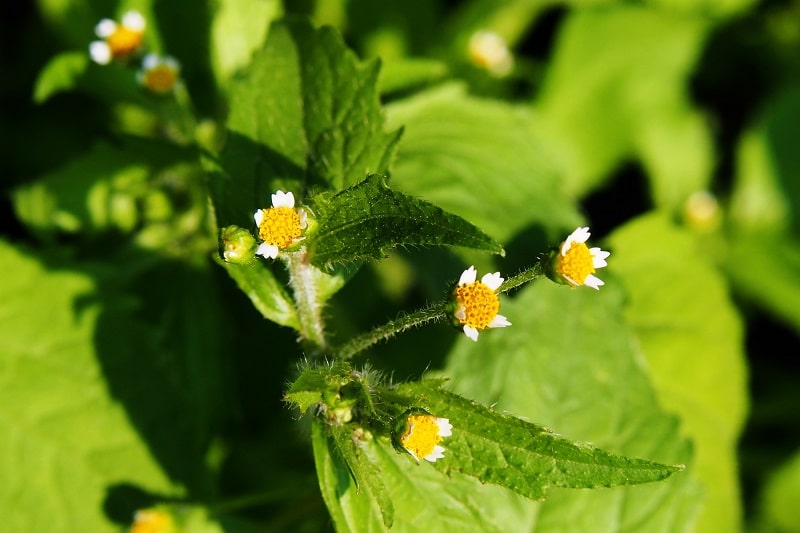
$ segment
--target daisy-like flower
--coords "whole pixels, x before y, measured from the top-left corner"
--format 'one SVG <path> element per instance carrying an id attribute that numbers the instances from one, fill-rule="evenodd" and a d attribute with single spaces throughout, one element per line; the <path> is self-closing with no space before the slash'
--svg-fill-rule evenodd
<path id="1" fill-rule="evenodd" d="M 444 457 L 445 448 L 438 444 L 446 437 L 451 436 L 452 426 L 447 418 L 439 418 L 425 414 L 415 414 L 408 416 L 405 431 L 399 438 L 401 444 L 417 461 L 424 460 L 433 462 Z"/>
<path id="2" fill-rule="evenodd" d="M 555 259 L 554 270 L 557 275 L 568 284 L 574 287 L 585 285 L 598 290 L 605 283 L 594 275 L 597 269 L 607 266 L 606 260 L 611 252 L 601 250 L 599 247 L 590 248 L 585 244 L 590 235 L 589 227 L 579 227 L 569 235 L 560 247 L 559 252 Z"/>
<path id="3" fill-rule="evenodd" d="M 303 230 L 307 227 L 307 215 L 304 209 L 294 209 L 295 200 L 292 192 L 277 191 L 272 197 L 272 207 L 258 210 L 254 213 L 254 219 L 258 229 L 258 236 L 262 242 L 256 250 L 256 254 L 268 258 L 275 259 L 280 251 L 286 249 L 302 239 Z"/>
<path id="4" fill-rule="evenodd" d="M 131 533 L 176 533 L 177 529 L 171 515 L 164 511 L 159 509 L 148 509 L 136 511 L 134 521 L 131 527 Z"/>
<path id="5" fill-rule="evenodd" d="M 493 75 L 497 77 L 502 77 L 508 75 L 514 67 L 514 58 L 505 41 L 501 36 L 496 33 L 485 30 L 474 32 L 470 38 L 468 46 L 468 51 L 471 61 L 477 66 L 487 70 Z"/>
<path id="6" fill-rule="evenodd" d="M 152 92 L 160 94 L 167 94 L 173 91 L 180 81 L 180 65 L 178 61 L 170 56 L 160 56 L 152 53 L 146 55 L 143 60 L 141 69 L 137 72 L 137 80 L 141 86 Z"/>
<path id="7" fill-rule="evenodd" d="M 498 272 L 485 274 L 480 281 L 476 281 L 477 273 L 473 265 L 462 273 L 455 291 L 456 306 L 455 315 L 459 325 L 463 325 L 463 331 L 472 341 L 477 341 L 480 329 L 506 327 L 512 325 L 505 316 L 498 314 L 499 306 L 499 299 L 496 292 L 504 280 Z"/>
<path id="8" fill-rule="evenodd" d="M 103 65 L 108 64 L 112 60 L 131 56 L 139 49 L 142 44 L 146 22 L 144 18 L 139 12 L 132 10 L 125 13 L 120 24 L 111 19 L 103 19 L 95 26 L 95 33 L 102 40 L 94 41 L 89 46 L 90 56 L 95 62 Z"/>

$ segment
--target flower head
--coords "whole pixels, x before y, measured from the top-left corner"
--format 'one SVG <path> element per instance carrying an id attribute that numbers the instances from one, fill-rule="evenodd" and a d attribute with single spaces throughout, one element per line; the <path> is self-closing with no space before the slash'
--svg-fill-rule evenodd
<path id="1" fill-rule="evenodd" d="M 451 436 L 452 426 L 447 418 L 439 418 L 425 414 L 413 414 L 407 417 L 405 431 L 399 438 L 400 443 L 417 461 L 424 460 L 433 462 L 444 457 L 445 448 L 439 444 L 444 438 Z"/>
<path id="2" fill-rule="evenodd" d="M 177 531 L 172 516 L 164 510 L 153 508 L 152 509 L 140 510 L 135 513 L 134 517 L 134 521 L 131 528 L 131 533 L 174 533 Z"/>
<path id="3" fill-rule="evenodd" d="M 256 250 L 256 254 L 268 258 L 275 259 L 281 250 L 288 248 L 302 239 L 303 230 L 307 227 L 307 213 L 302 209 L 294 209 L 294 197 L 292 192 L 277 191 L 272 197 L 272 207 L 258 210 L 254 213 L 254 219 L 258 229 L 258 236 L 262 242 Z"/>
<path id="4" fill-rule="evenodd" d="M 561 245 L 555 258 L 553 267 L 556 275 L 556 281 L 564 282 L 574 287 L 584 285 L 597 289 L 605 283 L 594 275 L 596 269 L 607 266 L 606 260 L 611 252 L 604 251 L 597 247 L 590 248 L 585 244 L 590 235 L 589 227 L 579 227 L 569 235 Z"/>
<path id="5" fill-rule="evenodd" d="M 456 308 L 454 315 L 459 325 L 463 325 L 463 331 L 472 341 L 477 341 L 480 329 L 503 327 L 512 325 L 505 316 L 498 314 L 499 308 L 499 299 L 496 292 L 504 280 L 498 272 L 485 274 L 480 281 L 476 281 L 477 273 L 474 266 L 470 266 L 461 276 L 455 290 Z"/>
<path id="6" fill-rule="evenodd" d="M 180 80 L 180 65 L 177 60 L 169 56 L 159 56 L 155 54 L 147 54 L 142 61 L 142 66 L 137 75 L 137 79 L 141 86 L 155 93 L 162 94 L 170 93 L 178 84 Z"/>
<path id="7" fill-rule="evenodd" d="M 95 26 L 95 33 L 102 40 L 94 41 L 89 46 L 91 59 L 100 64 L 107 64 L 112 60 L 131 56 L 139 49 L 142 43 L 146 22 L 144 18 L 139 12 L 132 10 L 124 14 L 120 24 L 110 19 L 103 19 Z"/>
<path id="8" fill-rule="evenodd" d="M 514 59 L 504 39 L 496 33 L 485 30 L 474 32 L 470 38 L 468 46 L 468 51 L 471 61 L 477 66 L 487 70 L 494 76 L 501 77 L 508 75 L 514 67 Z"/>

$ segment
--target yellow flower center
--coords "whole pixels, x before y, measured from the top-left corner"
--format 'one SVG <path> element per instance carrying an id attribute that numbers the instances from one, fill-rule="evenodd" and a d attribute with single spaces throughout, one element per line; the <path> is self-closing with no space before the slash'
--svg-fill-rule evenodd
<path id="1" fill-rule="evenodd" d="M 268 244 L 276 246 L 280 249 L 284 249 L 292 245 L 296 239 L 302 235 L 301 219 L 296 209 L 287 207 L 273 207 L 262 210 L 263 218 L 259 227 L 259 236 L 262 241 Z"/>
<path id="2" fill-rule="evenodd" d="M 164 512 L 156 510 L 146 510 L 144 511 L 138 511 L 135 516 L 134 522 L 131 528 L 131 533 L 172 533 L 176 530 L 171 516 Z"/>
<path id="3" fill-rule="evenodd" d="M 440 427 L 436 422 L 435 417 L 428 415 L 410 415 L 407 420 L 407 427 L 406 431 L 400 438 L 401 444 L 418 459 L 423 459 L 431 454 L 434 450 L 435 446 L 441 442 L 443 438 L 439 434 Z"/>
<path id="4" fill-rule="evenodd" d="M 558 273 L 569 281 L 575 284 L 582 285 L 587 277 L 596 271 L 594 267 L 593 258 L 588 248 L 585 243 L 573 242 L 565 255 L 559 255 L 558 263 L 556 269 Z"/>
<path id="5" fill-rule="evenodd" d="M 458 319 L 460 323 L 477 329 L 484 329 L 488 327 L 499 311 L 499 299 L 494 291 L 481 282 L 476 281 L 472 283 L 458 286 L 455 295 L 460 309 L 463 309 L 464 317 Z"/>
<path id="6" fill-rule="evenodd" d="M 173 89 L 178 77 L 178 72 L 174 69 L 167 65 L 157 65 L 145 73 L 143 83 L 150 90 L 157 93 L 167 93 Z"/>
<path id="7" fill-rule="evenodd" d="M 120 24 L 116 30 L 105 40 L 111 50 L 113 57 L 124 57 L 129 55 L 136 51 L 141 44 L 143 37 L 143 32 L 136 30 L 132 30 Z"/>

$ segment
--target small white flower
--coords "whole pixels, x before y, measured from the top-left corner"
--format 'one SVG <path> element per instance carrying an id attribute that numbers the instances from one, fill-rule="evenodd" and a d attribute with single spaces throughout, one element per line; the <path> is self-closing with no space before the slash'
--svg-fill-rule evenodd
<path id="1" fill-rule="evenodd" d="M 605 283 L 594 275 L 596 269 L 607 266 L 606 260 L 611 252 L 601 250 L 599 247 L 588 248 L 585 243 L 590 236 L 589 227 L 579 227 L 569 235 L 560 248 L 560 253 L 556 261 L 555 270 L 572 287 L 583 285 L 591 287 L 597 290 Z"/>
<path id="2" fill-rule="evenodd" d="M 307 227 L 307 214 L 305 210 L 294 208 L 295 202 L 293 192 L 278 191 L 271 196 L 272 202 L 272 207 L 258 210 L 254 213 L 254 220 L 258 229 L 259 237 L 262 241 L 255 253 L 266 258 L 275 259 L 282 249 L 286 249 L 302 239 L 303 230 Z"/>
<path id="3" fill-rule="evenodd" d="M 137 74 L 137 80 L 142 86 L 155 93 L 164 94 L 170 93 L 180 83 L 180 65 L 177 60 L 170 56 L 160 56 L 152 53 L 146 55 L 142 62 L 142 67 Z"/>
<path id="4" fill-rule="evenodd" d="M 438 418 L 431 415 L 421 414 L 409 415 L 406 424 L 406 432 L 400 436 L 400 443 L 418 462 L 422 459 L 433 462 L 444 457 L 445 448 L 439 444 L 443 439 L 452 435 L 452 425 L 447 418 Z"/>
<path id="5" fill-rule="evenodd" d="M 466 336 L 472 340 L 477 341 L 480 330 L 487 328 L 509 327 L 511 324 L 505 316 L 498 314 L 499 306 L 499 299 L 496 292 L 504 281 L 499 272 L 485 274 L 480 281 L 476 281 L 478 272 L 471 266 L 461 274 L 455 293 L 455 297 L 457 305 L 454 315 L 459 325 L 461 325 Z"/>
<path id="6" fill-rule="evenodd" d="M 146 22 L 143 16 L 135 11 L 128 11 L 123 15 L 121 25 L 109 18 L 101 19 L 95 27 L 95 34 L 102 40 L 90 42 L 89 49 L 90 57 L 98 64 L 108 64 L 111 60 L 129 56 L 137 52 L 142 43 Z"/>
<path id="7" fill-rule="evenodd" d="M 514 58 L 505 41 L 501 36 L 492 31 L 482 30 L 474 33 L 470 38 L 468 47 L 469 55 L 474 64 L 487 70 L 493 75 L 497 77 L 502 77 L 507 75 L 512 71 L 514 64 Z"/>

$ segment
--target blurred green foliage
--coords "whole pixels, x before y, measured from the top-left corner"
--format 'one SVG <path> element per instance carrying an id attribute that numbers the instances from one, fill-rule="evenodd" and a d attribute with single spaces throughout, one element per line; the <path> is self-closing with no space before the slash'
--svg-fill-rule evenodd
<path id="1" fill-rule="evenodd" d="M 5 476 L 0 501 L 6 531 L 114 531 L 129 527 L 136 510 L 160 505 L 174 513 L 187 531 L 382 530 L 388 500 L 394 508 L 394 531 L 528 531 L 798 531 L 800 363 L 800 158 L 800 2 L 793 0 L 505 1 L 189 0 L 41 0 L 0 7 L 4 232 L 0 241 L 0 468 Z M 419 249 L 416 239 L 384 260 L 348 262 L 340 249 L 341 269 L 315 280 L 331 346 L 441 298 L 467 265 L 512 276 L 581 224 L 592 226 L 593 239 L 612 252 L 600 292 L 556 286 L 545 279 L 502 298 L 502 310 L 514 326 L 484 333 L 477 344 L 443 324 L 418 329 L 371 348 L 359 358 L 401 382 L 431 375 L 448 378 L 448 390 L 620 455 L 688 465 L 685 471 L 654 484 L 593 490 L 553 489 L 541 503 L 461 475 L 450 477 L 377 444 L 363 448 L 385 484 L 355 490 L 317 425 L 313 429 L 283 402 L 284 392 L 312 351 L 296 337 L 304 328 L 279 263 L 228 264 L 219 258 L 218 229 L 231 223 L 252 230 L 252 213 L 278 188 L 295 190 L 299 201 L 361 183 L 365 170 L 388 174 L 392 198 L 443 209 L 452 217 L 506 250 L 505 257 L 459 248 Z M 182 86 L 169 96 L 152 95 L 137 84 L 135 60 L 97 66 L 87 55 L 97 21 L 135 8 L 146 17 L 145 48 L 180 60 Z M 327 30 L 271 25 L 286 15 L 306 18 Z M 474 45 L 477 32 L 493 31 L 506 51 Z"/>

